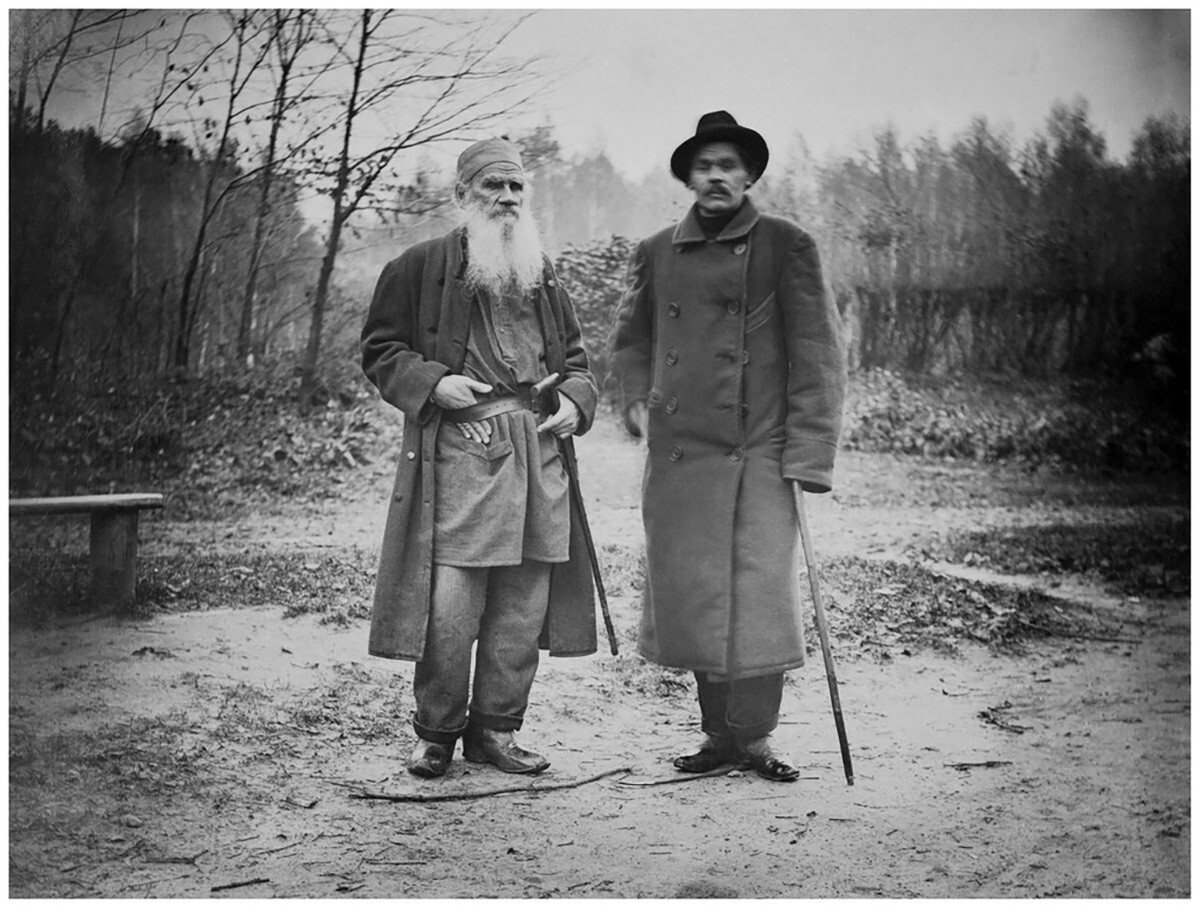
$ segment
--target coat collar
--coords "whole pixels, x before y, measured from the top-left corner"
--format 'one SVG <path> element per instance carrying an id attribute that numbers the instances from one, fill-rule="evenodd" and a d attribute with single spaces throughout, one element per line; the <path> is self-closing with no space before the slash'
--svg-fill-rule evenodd
<path id="1" fill-rule="evenodd" d="M 716 238 L 717 241 L 725 241 L 745 237 L 759 220 L 760 215 L 750 199 L 746 197 L 737 213 Z M 700 225 L 694 203 L 681 222 L 677 225 L 672 238 L 673 244 L 682 244 L 705 241 L 706 237 Z"/>

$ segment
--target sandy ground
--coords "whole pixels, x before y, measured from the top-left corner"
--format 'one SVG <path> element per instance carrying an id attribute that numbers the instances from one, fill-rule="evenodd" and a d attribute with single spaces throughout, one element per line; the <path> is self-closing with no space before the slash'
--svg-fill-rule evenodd
<path id="1" fill-rule="evenodd" d="M 365 622 L 337 629 L 306 616 L 283 618 L 285 605 L 238 609 L 234 603 L 136 621 L 97 618 L 10 630 L 10 895 L 18 897 L 778 897 L 1186 897 L 1190 895 L 1190 629 L 1188 600 L 1122 600 L 1064 576 L 1056 592 L 1130 615 L 1128 641 L 1054 639 L 1006 656 L 969 643 L 952 656 L 929 651 L 838 649 L 839 690 L 854 762 L 855 785 L 845 783 L 820 653 L 789 677 L 777 740 L 802 769 L 799 782 L 780 786 L 741 772 L 699 780 L 672 772 L 669 760 L 699 740 L 697 709 L 682 677 L 643 663 L 633 652 L 638 603 L 628 590 L 610 601 L 622 655 L 543 660 L 521 741 L 549 755 L 552 768 L 532 781 L 456 760 L 446 778 L 426 783 L 407 776 L 411 665 L 367 657 Z M 886 457 L 843 457 L 837 495 L 808 500 L 819 557 L 858 554 L 902 560 L 950 528 L 1119 520 L 1137 508 L 1056 501 L 1042 494 L 1037 476 L 1001 480 L 1029 488 L 1002 508 L 962 493 L 955 468 L 916 467 Z M 147 522 L 143 551 L 376 548 L 391 471 L 381 465 L 376 481 L 360 495 L 228 524 Z M 639 540 L 638 494 L 642 451 L 606 424 L 580 442 L 583 481 L 598 545 Z M 448 797 L 438 803 L 361 797 Z M 921 496 L 883 494 L 902 485 Z M 1006 578 L 1006 582 L 1040 584 L 1044 578 Z"/>

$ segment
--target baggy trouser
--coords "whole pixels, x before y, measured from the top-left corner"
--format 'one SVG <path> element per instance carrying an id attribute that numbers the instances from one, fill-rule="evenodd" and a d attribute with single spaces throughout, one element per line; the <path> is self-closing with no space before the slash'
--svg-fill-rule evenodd
<path id="1" fill-rule="evenodd" d="M 551 563 L 527 561 L 515 566 L 470 568 L 434 564 L 430 613 L 424 658 L 417 663 L 414 675 L 415 710 L 412 720 L 417 735 L 425 740 L 452 746 L 470 723 L 496 731 L 517 731 L 522 724 L 539 659 L 538 638 L 547 612 Z M 472 679 L 472 646 L 476 643 L 473 684 Z"/>

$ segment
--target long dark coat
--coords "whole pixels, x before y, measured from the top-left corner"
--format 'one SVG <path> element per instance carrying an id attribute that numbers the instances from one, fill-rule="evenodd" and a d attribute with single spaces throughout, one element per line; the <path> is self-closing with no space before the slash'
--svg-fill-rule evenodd
<path id="1" fill-rule="evenodd" d="M 378 282 L 363 332 L 361 345 L 364 372 L 379 390 L 383 399 L 403 412 L 405 418 L 402 450 L 386 523 L 371 620 L 369 651 L 371 655 L 419 661 L 423 655 L 430 604 L 435 492 L 435 443 L 442 412 L 429 398 L 441 377 L 462 371 L 469 328 L 470 300 L 464 279 L 465 260 L 463 231 L 459 228 L 446 236 L 418 244 L 385 266 Z M 539 644 L 553 655 L 585 655 L 596 651 L 594 590 L 579 516 L 572 503 L 569 561 L 552 566 L 549 611 Z M 566 376 L 559 390 L 576 403 L 581 415 L 580 435 L 590 427 L 598 398 L 573 308 L 547 262 L 538 301 L 548 370 Z"/>
<path id="2" fill-rule="evenodd" d="M 649 415 L 648 452 L 642 489 L 648 565 L 639 651 L 650 661 L 734 679 L 781 671 L 804 664 L 804 645 L 799 606 L 798 530 L 789 480 L 799 480 L 808 492 L 830 490 L 846 380 L 846 358 L 839 317 L 825 291 L 816 247 L 809 235 L 787 220 L 760 214 L 748 200 L 715 240 L 706 241 L 693 208 L 682 222 L 640 243 L 632 257 L 612 339 L 613 361 L 626 404 L 645 399 Z"/>

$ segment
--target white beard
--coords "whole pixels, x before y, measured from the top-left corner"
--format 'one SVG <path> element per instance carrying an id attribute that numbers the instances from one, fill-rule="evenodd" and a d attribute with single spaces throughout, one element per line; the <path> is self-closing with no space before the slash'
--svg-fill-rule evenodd
<path id="1" fill-rule="evenodd" d="M 471 286 L 484 288 L 497 297 L 508 289 L 523 294 L 535 288 L 541 281 L 543 269 L 543 248 L 536 224 L 531 215 L 520 211 L 515 219 L 491 218 L 477 208 L 468 206 L 463 213 L 463 222 L 466 228 L 468 251 L 467 281 Z"/>

